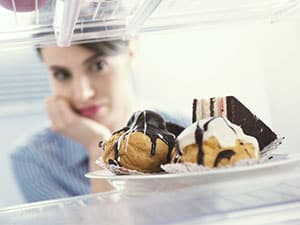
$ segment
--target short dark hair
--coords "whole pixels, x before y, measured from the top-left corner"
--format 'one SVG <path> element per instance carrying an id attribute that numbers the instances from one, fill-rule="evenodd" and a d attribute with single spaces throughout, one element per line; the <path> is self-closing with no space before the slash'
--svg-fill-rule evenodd
<path id="1" fill-rule="evenodd" d="M 113 40 L 109 41 L 105 41 L 88 43 L 86 43 L 78 44 L 76 45 L 90 50 L 100 55 L 107 56 L 111 56 L 119 54 L 123 52 L 128 48 L 129 42 L 128 40 Z M 43 49 L 41 46 L 40 48 L 36 48 L 37 51 L 40 57 L 41 57 L 41 50 Z"/>

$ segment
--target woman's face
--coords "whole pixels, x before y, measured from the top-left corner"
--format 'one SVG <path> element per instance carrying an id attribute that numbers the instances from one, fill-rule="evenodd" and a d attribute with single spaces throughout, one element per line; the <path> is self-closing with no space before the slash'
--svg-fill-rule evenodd
<path id="1" fill-rule="evenodd" d="M 122 125 L 128 118 L 131 113 L 131 108 L 133 99 L 132 90 L 129 77 L 131 75 L 133 55 L 131 48 L 123 53 L 113 56 L 101 56 L 90 50 L 79 46 L 72 46 L 63 48 L 57 47 L 46 47 L 41 50 L 42 59 L 48 67 L 49 73 L 49 78 L 54 95 L 65 99 L 70 105 L 75 112 L 85 117 L 88 117 L 108 127 L 113 130 Z"/>

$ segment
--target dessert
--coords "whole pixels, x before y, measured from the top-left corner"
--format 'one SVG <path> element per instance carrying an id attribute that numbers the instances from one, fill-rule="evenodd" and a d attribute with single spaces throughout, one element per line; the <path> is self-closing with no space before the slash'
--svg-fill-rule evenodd
<path id="1" fill-rule="evenodd" d="M 179 125 L 172 122 L 166 122 L 166 127 L 168 131 L 175 135 L 176 138 L 185 128 Z"/>
<path id="2" fill-rule="evenodd" d="M 259 144 L 259 148 L 262 150 L 267 146 L 278 138 L 276 134 L 263 122 L 257 117 L 245 106 L 238 100 L 232 96 L 228 96 L 224 97 L 215 97 L 207 99 L 194 99 L 193 104 L 193 122 L 210 117 L 221 116 L 225 117 L 231 122 L 239 126 L 241 126 L 245 134 L 252 136 L 256 138 Z"/>
<path id="3" fill-rule="evenodd" d="M 113 133 L 112 137 L 103 145 L 103 161 L 108 164 L 114 165 L 142 172 L 157 172 L 161 171 L 161 165 L 170 162 L 171 156 L 171 151 L 174 147 L 175 143 L 175 135 L 167 130 L 167 126 L 163 118 L 158 114 L 149 110 L 135 112 L 125 127 Z M 169 128 L 178 132 L 181 128 L 170 123 L 168 125 Z"/>
<path id="4" fill-rule="evenodd" d="M 176 151 L 172 155 L 172 163 L 195 163 L 211 168 L 231 165 L 241 160 L 253 158 L 254 159 L 259 159 L 259 148 L 257 140 L 253 137 L 244 134 L 242 128 L 234 124 L 233 124 L 224 117 L 215 117 L 197 121 L 183 131 L 176 139 Z"/>
<path id="5" fill-rule="evenodd" d="M 247 108 L 233 96 L 227 96 L 222 98 L 198 99 L 194 99 L 193 106 L 193 124 L 186 129 L 172 122 L 165 122 L 162 116 L 149 110 L 135 112 L 125 127 L 113 133 L 112 137 L 104 144 L 103 148 L 104 152 L 102 158 L 104 163 L 113 170 L 113 165 L 117 168 L 123 168 L 140 172 L 152 173 L 161 171 L 161 166 L 168 172 L 172 171 L 172 166 L 170 171 L 166 170 L 165 164 L 174 165 L 175 171 L 180 165 L 176 163 L 192 163 L 193 166 L 201 165 L 207 168 L 211 168 L 235 165 L 239 161 L 247 160 L 241 163 L 254 162 L 258 162 L 262 156 L 275 145 L 277 140 L 280 140 L 274 132 Z"/>

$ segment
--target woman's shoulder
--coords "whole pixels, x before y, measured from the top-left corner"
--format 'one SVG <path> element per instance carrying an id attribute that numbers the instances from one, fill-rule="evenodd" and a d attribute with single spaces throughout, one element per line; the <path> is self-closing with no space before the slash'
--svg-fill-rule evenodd
<path id="1" fill-rule="evenodd" d="M 166 123 L 170 123 L 178 125 L 185 128 L 186 127 L 190 125 L 190 120 L 187 115 L 186 115 L 183 113 L 177 112 L 173 110 L 170 109 L 168 110 L 156 108 L 154 108 L 150 109 L 156 112 L 160 115 L 162 116 Z"/>

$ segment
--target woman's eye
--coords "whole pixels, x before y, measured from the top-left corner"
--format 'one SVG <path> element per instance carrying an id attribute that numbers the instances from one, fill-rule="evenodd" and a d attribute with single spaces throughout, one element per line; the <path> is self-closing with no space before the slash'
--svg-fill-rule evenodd
<path id="1" fill-rule="evenodd" d="M 90 70 L 93 72 L 98 72 L 103 70 L 105 66 L 105 63 L 102 61 L 98 61 L 100 62 L 96 62 L 92 64 L 91 63 Z"/>
<path id="2" fill-rule="evenodd" d="M 55 71 L 53 75 L 55 78 L 56 79 L 60 81 L 64 81 L 70 78 L 71 77 L 69 73 L 66 71 Z"/>

